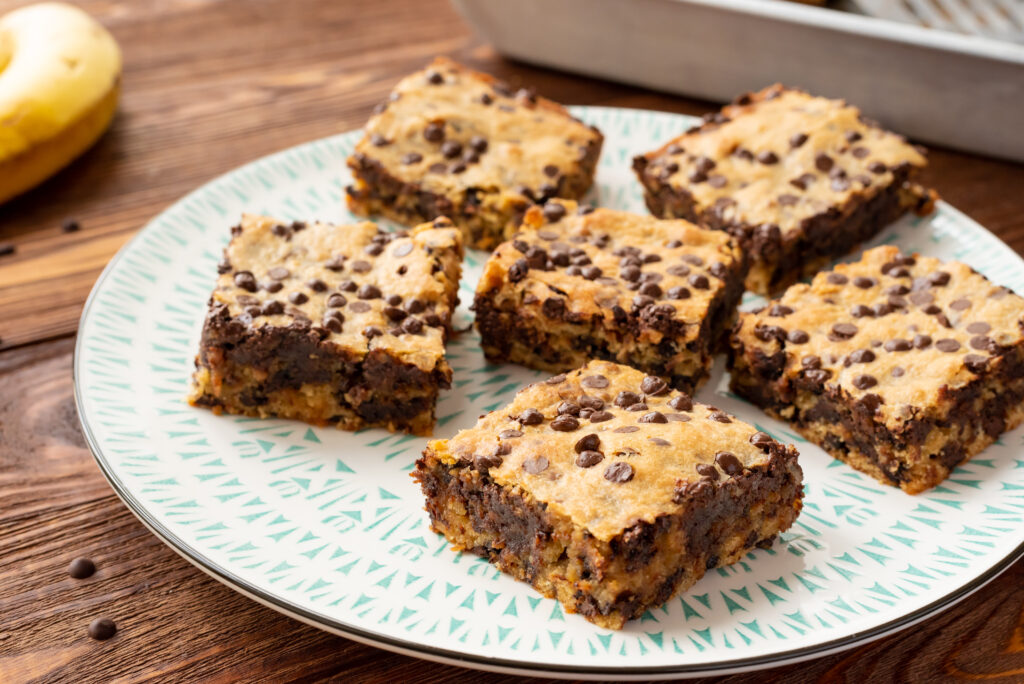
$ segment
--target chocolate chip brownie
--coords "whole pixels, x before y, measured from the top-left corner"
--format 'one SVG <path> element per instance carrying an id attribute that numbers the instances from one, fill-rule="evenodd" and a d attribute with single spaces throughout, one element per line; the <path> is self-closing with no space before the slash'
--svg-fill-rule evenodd
<path id="1" fill-rule="evenodd" d="M 347 189 L 349 208 L 360 215 L 378 214 L 408 225 L 447 215 L 463 231 L 467 246 L 490 250 L 510 235 L 528 205 L 555 197 L 578 199 L 590 188 L 603 141 L 601 132 L 574 119 L 561 105 L 538 96 L 530 89 L 515 90 L 490 76 L 470 70 L 445 58 L 437 58 L 429 67 L 402 80 L 367 123 L 364 136 L 347 162 L 356 181 Z"/>
<path id="2" fill-rule="evenodd" d="M 956 465 L 972 457 L 1024 419 L 1024 299 L 992 283 L 965 264 L 902 254 L 893 246 L 867 250 L 860 261 L 817 275 L 811 285 L 798 284 L 759 312 L 742 314 L 731 341 L 732 388 L 773 416 L 791 423 L 796 430 L 837 458 L 887 484 L 915 494 L 942 482 Z"/>
<path id="3" fill-rule="evenodd" d="M 692 392 L 707 377 L 713 353 L 731 325 L 742 290 L 747 263 L 738 245 L 723 232 L 703 229 L 683 220 L 666 220 L 605 209 L 578 208 L 574 202 L 553 200 L 544 207 L 530 208 L 518 234 L 495 250 L 478 284 L 474 304 L 483 349 L 489 360 L 513 362 L 552 372 L 571 371 L 593 358 L 617 361 L 665 378 L 673 387 Z"/>
<path id="4" fill-rule="evenodd" d="M 462 252 L 461 233 L 444 218 L 406 232 L 385 233 L 372 223 L 338 226 L 321 223 L 287 223 L 248 214 L 233 230 L 204 324 L 190 401 L 195 405 L 255 417 L 279 416 L 352 429 L 375 426 L 430 435 L 439 388 L 449 388 L 452 374 L 444 354 L 460 276 Z"/>
<path id="5" fill-rule="evenodd" d="M 423 488 L 433 529 L 445 535 L 455 547 L 489 558 L 496 566 L 600 626 L 615 629 L 696 583 L 708 569 L 735 563 L 756 546 L 766 546 L 795 521 L 802 505 L 802 474 L 795 449 L 710 406 L 694 403 L 688 395 L 670 389 L 663 380 L 611 362 L 593 361 L 581 369 L 521 389 L 511 404 L 482 417 L 473 429 L 463 430 L 452 439 L 431 441 L 413 473 Z"/>
<path id="6" fill-rule="evenodd" d="M 934 205 L 934 194 L 913 183 L 911 178 L 927 163 L 923 154 L 904 139 L 863 118 L 858 109 L 843 102 L 814 96 L 776 84 L 757 93 L 748 94 L 660 148 L 634 159 L 634 168 L 644 187 L 646 203 L 653 214 L 663 218 L 679 217 L 732 233 L 752 255 L 746 287 L 755 292 L 767 295 L 816 272 L 834 258 L 845 254 L 910 209 L 927 214 Z"/>

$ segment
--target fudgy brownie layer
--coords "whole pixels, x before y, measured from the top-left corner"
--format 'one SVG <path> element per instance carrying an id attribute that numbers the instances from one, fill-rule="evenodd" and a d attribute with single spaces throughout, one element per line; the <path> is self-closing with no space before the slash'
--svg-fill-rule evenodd
<path id="1" fill-rule="evenodd" d="M 211 382 L 221 387 L 221 396 L 202 395 L 194 400 L 197 404 L 248 415 L 266 415 L 271 412 L 282 417 L 291 417 L 349 428 L 355 426 L 388 426 L 392 429 L 409 429 L 419 434 L 428 434 L 433 421 L 433 410 L 439 388 L 450 388 L 450 371 L 446 365 L 427 372 L 378 350 L 358 358 L 326 341 L 327 331 L 300 319 L 287 326 L 268 326 L 253 328 L 231 317 L 225 305 L 215 305 L 209 313 L 200 347 L 200 368 L 209 369 Z M 296 406 L 296 413 L 282 416 L 280 409 L 287 406 Z"/>
<path id="2" fill-rule="evenodd" d="M 521 188 L 522 200 L 510 201 L 506 192 L 494 187 L 470 187 L 458 196 L 450 197 L 428 191 L 418 183 L 407 183 L 389 174 L 381 163 L 360 153 L 354 153 L 349 159 L 349 166 L 357 183 L 346 187 L 350 202 L 358 205 L 363 214 L 384 216 L 407 225 L 430 221 L 439 216 L 448 217 L 463 230 L 466 244 L 479 249 L 491 249 L 514 233 L 530 203 L 542 204 L 552 197 L 579 199 L 589 190 L 602 145 L 602 140 L 590 141 L 580 163 L 580 173 L 563 175 L 540 195 L 527 188 Z"/>
<path id="3" fill-rule="evenodd" d="M 583 365 L 589 358 L 623 363 L 664 378 L 675 388 L 692 393 L 707 379 L 712 355 L 718 350 L 729 330 L 735 315 L 735 309 L 743 293 L 743 279 L 747 264 L 745 260 L 733 263 L 722 294 L 710 305 L 707 316 L 701 321 L 698 337 L 683 345 L 678 345 L 684 328 L 689 324 L 676 318 L 660 317 L 656 305 L 630 311 L 615 306 L 613 326 L 609 326 L 601 315 L 581 320 L 562 306 L 542 307 L 542 314 L 549 321 L 537 321 L 533 311 L 521 308 L 495 308 L 495 292 L 477 292 L 473 307 L 484 353 L 490 361 L 518 363 L 555 373 L 567 371 Z M 627 344 L 628 339 L 638 339 L 644 328 L 653 328 L 665 334 L 659 345 Z"/>
<path id="4" fill-rule="evenodd" d="M 848 253 L 908 211 L 923 211 L 933 201 L 931 197 L 913 189 L 908 179 L 913 167 L 905 165 L 891 169 L 895 177 L 891 184 L 865 202 L 853 198 L 843 207 L 832 207 L 802 222 L 801 230 L 784 236 L 777 226 L 766 224 L 754 225 L 730 222 L 724 219 L 719 205 L 704 211 L 698 211 L 692 196 L 683 188 L 676 189 L 664 184 L 645 172 L 649 161 L 646 157 L 639 156 L 634 159 L 634 167 L 645 188 L 645 202 L 652 214 L 664 218 L 680 217 L 708 227 L 725 231 L 736 238 L 752 258 L 748 282 L 756 281 L 755 291 L 776 292 L 801 279 L 812 275 L 833 259 Z"/>
<path id="5" fill-rule="evenodd" d="M 731 389 L 760 407 L 773 417 L 790 422 L 798 432 L 821 446 L 833 456 L 870 474 L 881 482 L 900 487 L 909 493 L 919 493 L 943 481 L 957 465 L 968 460 L 996 440 L 1002 432 L 1012 429 L 1024 421 L 1024 350 L 1018 347 L 993 347 L 989 373 L 955 390 L 945 388 L 940 396 L 941 404 L 948 407 L 943 415 L 931 410 L 919 411 L 896 432 L 874 420 L 875 401 L 853 400 L 835 385 L 827 385 L 813 373 L 797 375 L 790 383 L 781 379 L 786 357 L 784 350 L 767 357 L 757 349 L 748 354 L 735 353 L 730 357 Z"/>
<path id="6" fill-rule="evenodd" d="M 773 444 L 770 462 L 722 482 L 679 482 L 675 500 L 684 506 L 678 514 L 660 516 L 652 522 L 640 521 L 606 543 L 549 510 L 518 487 L 506 488 L 491 481 L 487 469 L 466 461 L 448 467 L 428 451 L 418 463 L 414 476 L 423 488 L 433 529 L 443 534 L 457 547 L 487 558 L 502 570 L 531 584 L 546 596 L 558 598 L 570 612 L 576 612 L 602 627 L 616 629 L 697 582 L 709 569 L 735 562 L 755 546 L 769 546 L 779 532 L 788 528 L 799 514 L 802 485 L 794 451 Z"/>

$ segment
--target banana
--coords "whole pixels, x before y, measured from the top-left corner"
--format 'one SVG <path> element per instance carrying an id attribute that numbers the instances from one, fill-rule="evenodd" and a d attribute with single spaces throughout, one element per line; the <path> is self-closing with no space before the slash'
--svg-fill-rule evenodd
<path id="1" fill-rule="evenodd" d="M 113 37 L 98 23 L 83 11 L 64 3 L 45 2 L 18 9 L 0 17 L 0 203 L 28 190 L 60 170 L 92 145 L 108 127 L 115 113 L 120 87 L 121 53 Z"/>

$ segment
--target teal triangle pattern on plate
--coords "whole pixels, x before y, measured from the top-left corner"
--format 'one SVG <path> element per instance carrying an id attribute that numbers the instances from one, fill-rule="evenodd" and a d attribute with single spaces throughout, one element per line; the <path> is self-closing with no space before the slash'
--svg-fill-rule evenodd
<path id="1" fill-rule="evenodd" d="M 843 466 L 728 392 L 720 358 L 710 383 L 697 395 L 785 440 L 798 441 L 807 489 L 806 507 L 795 526 L 771 549 L 751 552 L 738 564 L 709 573 L 699 584 L 616 633 L 597 628 L 473 556 L 456 553 L 428 527 L 421 494 L 408 474 L 427 440 L 375 430 L 350 433 L 287 421 L 218 416 L 188 406 L 183 399 L 220 251 L 241 211 L 262 211 L 287 219 L 353 220 L 344 208 L 345 160 L 359 134 L 349 133 L 302 145 L 247 165 L 202 187 L 150 222 L 100 278 L 83 318 L 76 355 L 76 383 L 83 423 L 104 469 L 149 521 L 177 539 L 182 551 L 208 567 L 240 579 L 280 605 L 328 628 L 351 630 L 415 650 L 443 649 L 478 659 L 500 659 L 540 668 L 718 667 L 739 660 L 810 650 L 875 631 L 969 586 L 1024 543 L 1024 431 L 1017 430 L 954 473 L 944 485 L 914 498 Z M 871 242 L 968 262 L 996 282 L 1024 292 L 1024 264 L 1009 248 L 955 209 L 941 202 L 935 215 L 903 219 Z M 607 135 L 597 182 L 588 202 L 645 212 L 628 160 L 692 125 L 689 117 L 643 111 L 579 107 L 574 113 Z M 515 391 L 543 374 L 513 366 L 490 365 L 483 359 L 475 331 L 460 334 L 448 347 L 455 385 L 439 402 L 437 436 L 449 436 L 511 398 Z M 467 307 L 487 254 L 470 252 L 465 264 L 459 327 L 472 321 Z"/>

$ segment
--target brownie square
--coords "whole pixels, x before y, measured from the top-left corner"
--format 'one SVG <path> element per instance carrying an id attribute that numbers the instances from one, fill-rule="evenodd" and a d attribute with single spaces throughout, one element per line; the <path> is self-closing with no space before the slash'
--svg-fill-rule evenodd
<path id="1" fill-rule="evenodd" d="M 552 372 L 569 371 L 594 358 L 624 363 L 666 379 L 672 386 L 692 393 L 708 375 L 713 352 L 729 330 L 742 289 L 747 263 L 738 245 L 723 232 L 703 229 L 683 220 L 666 220 L 605 209 L 576 208 L 575 203 L 553 200 L 543 208 L 531 207 L 514 239 L 499 246 L 488 261 L 476 291 L 473 309 L 487 359 L 517 363 Z"/>
<path id="2" fill-rule="evenodd" d="M 802 278 L 811 276 L 833 259 L 843 255 L 912 208 L 921 214 L 931 212 L 935 195 L 912 182 L 914 175 L 927 164 L 922 151 L 863 117 L 858 109 L 841 101 L 817 97 L 776 84 L 757 93 L 748 94 L 660 148 L 634 159 L 634 168 L 644 187 L 647 206 L 654 215 L 665 218 L 678 217 L 732 233 L 752 255 L 746 289 L 763 294 L 777 292 Z"/>
<path id="3" fill-rule="evenodd" d="M 895 485 L 910 493 L 919 493 L 942 482 L 956 465 L 969 459 L 1024 419 L 1024 299 L 992 283 L 965 264 L 902 254 L 896 247 L 885 246 L 866 251 L 860 261 L 817 275 L 811 285 L 797 284 L 761 311 L 742 314 L 731 341 L 732 389 L 843 461 L 886 484 Z"/>
<path id="4" fill-rule="evenodd" d="M 516 90 L 486 74 L 475 72 L 447 59 L 438 58 L 426 68 L 402 80 L 374 113 L 348 162 L 355 180 L 347 190 L 349 208 L 359 215 L 379 215 L 410 225 L 447 215 L 462 230 L 467 246 L 489 250 L 509 236 L 528 205 L 554 197 L 578 199 L 590 188 L 603 141 L 600 131 L 573 118 L 562 105 L 537 96 L 531 89 Z"/>
<path id="5" fill-rule="evenodd" d="M 756 546 L 767 546 L 794 522 L 802 506 L 802 474 L 795 449 L 712 407 L 693 402 L 688 395 L 670 390 L 664 380 L 618 364 L 594 360 L 585 367 L 521 389 L 511 404 L 482 417 L 475 426 L 448 440 L 431 441 L 413 472 L 424 492 L 432 527 L 456 548 L 486 557 L 497 567 L 601 627 L 616 629 L 693 585 L 710 569 L 735 563 Z"/>
<path id="6" fill-rule="evenodd" d="M 438 389 L 450 387 L 452 373 L 444 354 L 461 269 L 462 235 L 444 218 L 406 232 L 385 232 L 369 221 L 354 225 L 286 223 L 267 217 L 248 215 L 233 229 L 203 328 L 190 401 L 195 405 L 247 416 L 293 418 L 320 425 L 333 424 L 346 430 L 374 426 L 426 435 L 432 431 Z"/>

